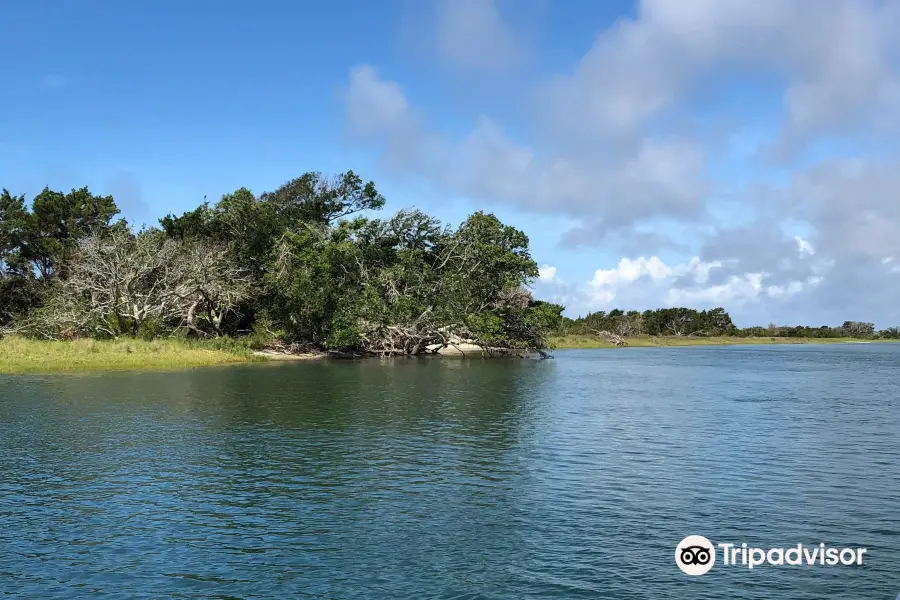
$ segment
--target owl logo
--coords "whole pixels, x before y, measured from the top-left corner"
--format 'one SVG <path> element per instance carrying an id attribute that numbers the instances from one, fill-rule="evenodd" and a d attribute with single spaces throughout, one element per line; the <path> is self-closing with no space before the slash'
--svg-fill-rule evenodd
<path id="1" fill-rule="evenodd" d="M 675 561 L 677 565 L 685 574 L 693 576 L 703 575 L 709 571 L 715 563 L 715 552 L 714 545 L 705 537 L 696 535 L 692 535 L 685 538 L 677 545 L 675 555 Z"/>

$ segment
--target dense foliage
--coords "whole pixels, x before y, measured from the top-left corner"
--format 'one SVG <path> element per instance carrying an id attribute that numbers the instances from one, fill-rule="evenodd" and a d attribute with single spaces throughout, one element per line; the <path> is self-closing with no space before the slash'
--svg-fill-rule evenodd
<path id="1" fill-rule="evenodd" d="M 894 327 L 876 331 L 873 323 L 846 321 L 839 327 L 781 326 L 771 324 L 766 327 L 757 326 L 738 329 L 724 308 L 719 307 L 708 310 L 698 310 L 680 307 L 628 312 L 617 309 L 608 312 L 600 311 L 576 319 L 562 318 L 555 334 L 560 335 L 590 335 L 603 331 L 624 337 L 645 335 L 654 336 L 705 336 L 822 338 L 889 339 L 900 339 L 900 328 Z"/>
<path id="2" fill-rule="evenodd" d="M 385 200 L 373 185 L 349 171 L 331 179 L 310 172 L 258 197 L 243 188 L 180 216 L 169 215 L 160 220 L 160 227 L 133 232 L 121 219 L 113 198 L 93 196 L 86 188 L 65 194 L 44 189 L 28 207 L 23 196 L 0 195 L 0 325 L 7 331 L 48 339 L 183 336 L 253 335 L 260 340 L 308 344 L 315 347 L 388 355 L 416 355 L 439 346 L 469 341 L 488 347 L 546 349 L 548 333 L 559 326 L 561 306 L 533 300 L 527 286 L 538 274 L 529 252 L 527 235 L 480 211 L 454 229 L 416 210 L 402 211 L 386 220 L 364 216 L 383 207 Z"/>
<path id="3" fill-rule="evenodd" d="M 687 308 L 663 308 L 658 310 L 634 311 L 624 311 L 617 309 L 607 312 L 595 312 L 579 319 L 565 321 L 566 333 L 581 334 L 588 334 L 598 331 L 607 331 L 623 337 L 646 335 L 658 336 L 665 335 L 695 335 L 710 336 L 733 335 L 736 330 L 729 314 L 722 308 L 699 311 Z"/>

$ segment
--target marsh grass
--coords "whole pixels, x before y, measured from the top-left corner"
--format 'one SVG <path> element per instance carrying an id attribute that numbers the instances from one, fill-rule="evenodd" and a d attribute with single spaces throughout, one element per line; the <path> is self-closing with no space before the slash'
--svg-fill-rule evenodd
<path id="1" fill-rule="evenodd" d="M 170 370 L 208 366 L 263 361 L 268 359 L 254 354 L 252 341 L 248 339 L 219 338 L 208 340 L 161 339 L 148 341 L 138 339 L 54 341 L 35 340 L 16 337 L 0 338 L 0 374 L 138 370 Z M 869 340 L 759 337 L 755 338 L 723 337 L 700 338 L 667 336 L 659 337 L 641 336 L 626 339 L 629 347 L 663 347 L 762 344 L 829 344 L 865 341 Z M 556 349 L 599 348 L 612 348 L 612 345 L 597 337 L 569 335 L 550 339 Z"/>
<path id="2" fill-rule="evenodd" d="M 166 370 L 264 360 L 252 354 L 249 344 L 228 338 L 201 341 L 124 339 L 107 341 L 86 340 L 64 341 L 47 341 L 7 337 L 0 340 L 0 373 L 37 373 L 130 370 Z"/>
<path id="3" fill-rule="evenodd" d="M 876 342 L 889 341 L 891 340 L 858 340 L 847 338 L 802 338 L 780 337 L 734 337 L 730 336 L 716 337 L 652 336 L 625 337 L 628 347 L 668 347 L 691 346 L 746 345 L 797 344 L 828 344 L 869 341 Z M 613 348 L 613 345 L 595 336 L 570 335 L 550 338 L 556 349 L 598 348 Z"/>

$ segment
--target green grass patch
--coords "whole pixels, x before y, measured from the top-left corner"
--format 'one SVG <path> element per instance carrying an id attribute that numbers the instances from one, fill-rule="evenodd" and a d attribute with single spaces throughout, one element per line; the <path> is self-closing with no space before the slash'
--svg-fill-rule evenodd
<path id="1" fill-rule="evenodd" d="M 803 338 L 781 337 L 736 337 L 730 336 L 712 337 L 664 336 L 639 336 L 624 338 L 629 347 L 669 347 L 692 346 L 744 345 L 789 344 L 823 344 L 873 342 L 892 342 L 897 340 L 859 340 L 847 338 Z M 576 335 L 549 338 L 556 349 L 600 348 L 613 348 L 613 345 L 596 336 Z"/>
<path id="2" fill-rule="evenodd" d="M 85 340 L 65 341 L 48 341 L 9 337 L 0 339 L 0 373 L 38 373 L 129 370 L 168 370 L 264 360 L 254 355 L 247 342 L 226 338 L 199 341 L 163 339 L 150 341 L 135 339 L 123 339 L 108 341 Z"/>

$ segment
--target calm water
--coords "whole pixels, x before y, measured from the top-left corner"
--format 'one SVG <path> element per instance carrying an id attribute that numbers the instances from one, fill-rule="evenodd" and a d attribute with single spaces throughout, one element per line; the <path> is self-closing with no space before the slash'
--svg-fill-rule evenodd
<path id="1" fill-rule="evenodd" d="M 897 598 L 900 577 L 900 344 L 562 351 L 551 361 L 374 361 L 267 365 L 161 374 L 0 377 L 0 593 L 29 598 L 123 597 L 264 598 L 709 598 Z M 861 567 L 716 567 L 704 577 L 687 578 L 674 564 L 674 547 L 687 534 L 765 547 L 820 543 L 869 548 Z"/>

